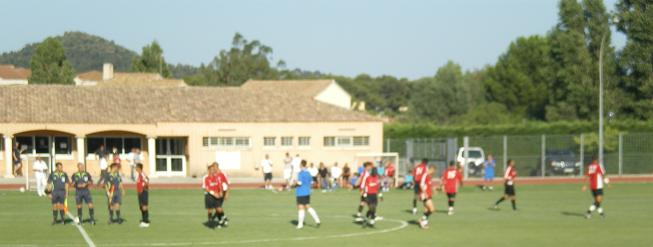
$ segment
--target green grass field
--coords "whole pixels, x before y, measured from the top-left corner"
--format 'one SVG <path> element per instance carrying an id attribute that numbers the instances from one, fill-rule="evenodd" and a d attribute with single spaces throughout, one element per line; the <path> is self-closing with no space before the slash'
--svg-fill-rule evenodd
<path id="1" fill-rule="evenodd" d="M 651 231 L 653 224 L 653 186 L 649 184 L 614 184 L 606 193 L 605 207 L 608 218 L 595 217 L 587 221 L 582 216 L 591 201 L 589 193 L 580 191 L 580 185 L 544 185 L 519 186 L 517 191 L 519 211 L 513 213 L 509 203 L 504 203 L 499 212 L 486 209 L 500 196 L 501 191 L 485 192 L 468 186 L 459 194 L 455 216 L 448 216 L 440 211 L 431 217 L 431 229 L 421 230 L 413 221 L 418 218 L 409 212 L 412 195 L 410 191 L 393 191 L 386 194 L 385 202 L 380 204 L 379 214 L 386 218 L 374 228 L 364 228 L 351 222 L 357 203 L 357 193 L 342 190 L 334 193 L 322 193 L 315 191 L 311 201 L 324 222 L 320 229 L 314 229 L 312 220 L 307 216 L 307 227 L 297 231 L 291 223 L 297 217 L 294 205 L 294 194 L 288 192 L 276 193 L 260 190 L 234 190 L 225 208 L 230 221 L 229 228 L 209 229 L 202 224 L 207 216 L 203 208 L 203 196 L 200 190 L 152 190 L 150 196 L 152 226 L 146 229 L 138 228 L 140 214 L 137 209 L 135 191 L 129 191 L 124 201 L 122 213 L 127 222 L 121 225 L 107 225 L 106 199 L 98 191 L 93 195 L 97 206 L 97 226 L 82 225 L 96 246 L 201 246 L 205 245 L 252 246 L 417 246 L 541 246 L 653 246 Z M 14 191 L 0 191 L 0 246 L 87 246 L 76 226 L 50 226 L 51 214 L 49 201 L 29 193 Z M 446 197 L 439 193 L 435 199 L 437 209 L 445 209 Z M 76 213 L 72 196 L 69 200 L 72 213 Z"/>

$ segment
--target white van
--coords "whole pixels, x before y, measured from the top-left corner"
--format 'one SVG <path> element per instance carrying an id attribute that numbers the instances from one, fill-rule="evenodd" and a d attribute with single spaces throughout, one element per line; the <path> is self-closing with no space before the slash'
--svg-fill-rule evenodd
<path id="1" fill-rule="evenodd" d="M 478 176 L 482 175 L 483 170 L 482 167 L 485 160 L 485 155 L 483 149 L 479 147 L 468 147 L 468 155 L 467 164 L 465 164 L 464 151 L 464 147 L 460 147 L 458 151 L 456 161 L 463 165 L 463 167 L 468 164 L 469 175 Z"/>

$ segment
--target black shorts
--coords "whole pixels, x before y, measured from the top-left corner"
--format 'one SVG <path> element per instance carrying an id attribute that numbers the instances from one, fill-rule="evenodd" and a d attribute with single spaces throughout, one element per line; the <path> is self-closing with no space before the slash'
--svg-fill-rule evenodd
<path id="1" fill-rule="evenodd" d="M 149 195 L 148 190 L 143 190 L 142 192 L 138 194 L 138 201 L 140 206 L 147 206 L 149 202 Z"/>
<path id="2" fill-rule="evenodd" d="M 450 200 L 455 199 L 456 195 L 456 193 L 447 193 L 447 198 Z"/>
<path id="3" fill-rule="evenodd" d="M 415 184 L 413 187 L 413 189 L 415 194 L 419 194 L 421 189 L 419 185 Z"/>
<path id="4" fill-rule="evenodd" d="M 205 208 L 208 209 L 213 209 L 218 207 L 218 199 L 215 197 L 207 193 L 206 195 L 205 193 Z"/>
<path id="5" fill-rule="evenodd" d="M 264 173 L 264 181 L 272 180 L 273 176 L 272 177 L 272 173 Z"/>
<path id="6" fill-rule="evenodd" d="M 85 190 L 77 190 L 75 196 L 76 204 L 79 205 L 83 203 L 83 202 L 87 204 L 92 203 L 93 203 L 91 195 L 89 190 L 87 189 L 83 189 Z"/>
<path id="7" fill-rule="evenodd" d="M 604 192 L 603 194 L 603 189 L 598 189 L 590 191 L 592 192 L 593 197 L 602 196 L 603 196 Z"/>
<path id="8" fill-rule="evenodd" d="M 513 185 L 509 185 L 506 183 L 503 185 L 505 186 L 504 190 L 504 194 L 510 196 L 514 196 L 516 195 L 515 190 L 514 183 Z"/>
<path id="9" fill-rule="evenodd" d="M 377 205 L 378 201 L 378 197 L 377 194 L 368 194 L 366 198 L 365 197 L 367 205 L 369 206 L 373 206 Z"/>
<path id="10" fill-rule="evenodd" d="M 51 196 L 52 196 L 51 200 L 52 204 L 63 204 L 65 200 L 66 196 L 66 192 L 63 190 L 56 190 L 52 192 Z"/>
<path id="11" fill-rule="evenodd" d="M 299 205 L 306 205 L 310 204 L 310 195 L 306 195 L 308 196 L 297 196 L 296 201 L 298 206 Z"/>
<path id="12" fill-rule="evenodd" d="M 115 190 L 111 199 L 111 204 L 121 204 L 122 202 L 122 196 L 120 191 L 119 190 Z"/>
<path id="13" fill-rule="evenodd" d="M 362 195 L 360 197 L 360 202 L 367 202 L 366 198 Z"/>

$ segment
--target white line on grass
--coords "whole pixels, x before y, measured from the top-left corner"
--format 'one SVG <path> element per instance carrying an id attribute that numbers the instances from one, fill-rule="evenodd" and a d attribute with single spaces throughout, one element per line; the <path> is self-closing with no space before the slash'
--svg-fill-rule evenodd
<path id="1" fill-rule="evenodd" d="M 76 223 L 77 222 L 72 222 L 79 231 L 89 247 L 96 247 L 96 246 L 84 229 L 81 225 Z M 75 216 L 74 216 L 68 212 L 67 215 L 69 218 L 74 219 L 75 219 Z"/>
<path id="2" fill-rule="evenodd" d="M 401 225 L 395 227 L 381 230 L 364 232 L 341 234 L 322 236 L 297 237 L 291 238 L 281 238 L 261 239 L 257 239 L 233 241 L 226 241 L 220 242 L 216 241 L 208 242 L 183 242 L 143 243 L 129 243 L 125 244 L 103 245 L 106 246 L 174 246 L 209 245 L 222 245 L 245 244 L 250 244 L 267 242 L 290 241 L 299 241 L 323 239 L 332 239 L 347 238 L 361 236 L 365 236 L 386 233 L 400 230 L 407 227 L 409 225 L 406 221 L 387 218 L 383 220 L 398 223 Z M 339 216 L 334 216 L 338 218 L 349 218 L 351 217 Z"/>

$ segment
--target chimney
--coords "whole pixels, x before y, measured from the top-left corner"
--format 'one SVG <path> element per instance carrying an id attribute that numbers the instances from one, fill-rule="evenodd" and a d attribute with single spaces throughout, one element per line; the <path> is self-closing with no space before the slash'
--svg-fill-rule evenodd
<path id="1" fill-rule="evenodd" d="M 103 65 L 102 76 L 102 80 L 104 81 L 113 79 L 114 75 L 113 64 L 109 63 L 104 63 Z"/>

